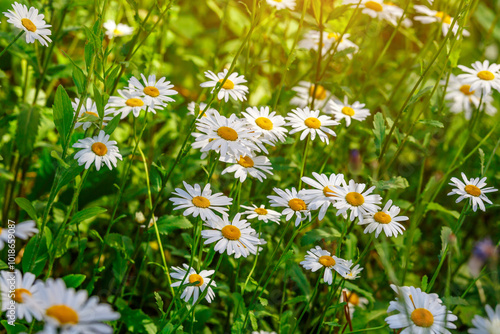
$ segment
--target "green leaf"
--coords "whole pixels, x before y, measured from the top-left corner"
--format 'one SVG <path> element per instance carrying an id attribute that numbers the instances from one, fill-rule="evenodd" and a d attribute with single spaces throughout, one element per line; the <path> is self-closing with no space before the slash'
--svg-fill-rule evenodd
<path id="1" fill-rule="evenodd" d="M 62 85 L 59 85 L 56 92 L 53 108 L 53 115 L 54 121 L 56 128 L 62 138 L 61 142 L 64 147 L 65 144 L 71 129 L 73 120 L 74 111 L 70 99 Z"/>
<path id="2" fill-rule="evenodd" d="M 73 72 L 72 74 L 73 80 L 77 88 L 79 94 L 81 95 L 85 92 L 86 77 L 82 69 L 81 69 L 73 63 Z"/>
<path id="3" fill-rule="evenodd" d="M 31 218 L 36 221 L 38 217 L 35 209 L 29 200 L 28 200 L 25 198 L 19 197 L 15 199 L 15 201 L 19 207 L 23 209 L 30 217 Z"/>
<path id="4" fill-rule="evenodd" d="M 121 118 L 121 114 L 117 114 L 119 115 L 114 116 L 112 120 L 108 123 L 104 129 L 104 132 L 109 135 L 111 135 L 119 124 Z"/>
<path id="5" fill-rule="evenodd" d="M 158 309 L 163 316 L 165 314 L 164 309 L 164 304 L 162 299 L 159 293 L 155 291 L 154 290 L 154 294 L 157 306 L 158 306 Z"/>
<path id="6" fill-rule="evenodd" d="M 186 217 L 182 216 L 162 216 L 157 222 L 158 229 L 160 234 L 166 235 L 175 230 L 180 229 L 187 229 L 193 227 L 191 223 Z M 150 233 L 155 233 L 154 227 L 150 227 L 148 231 Z"/>
<path id="7" fill-rule="evenodd" d="M 15 334 L 28 332 L 28 328 L 25 326 L 19 323 L 15 323 L 13 326 L 9 324 L 9 321 L 7 320 L 2 320 L 1 322 L 7 332 L 7 334 Z"/>
<path id="8" fill-rule="evenodd" d="M 484 172 L 485 155 L 485 154 L 483 150 L 480 148 L 479 147 L 478 151 L 480 159 L 481 173 L 483 176 Z"/>
<path id="9" fill-rule="evenodd" d="M 268 306 L 268 300 L 264 298 L 258 297 L 258 299 L 261 305 L 265 306 L 264 307 Z"/>
<path id="10" fill-rule="evenodd" d="M 419 120 L 419 123 L 423 123 L 422 124 L 431 126 L 440 128 L 444 128 L 444 124 L 436 120 L 429 120 L 425 119 L 423 120 Z"/>
<path id="11" fill-rule="evenodd" d="M 23 272 L 31 272 L 37 277 L 42 271 L 48 258 L 48 247 L 52 242 L 52 235 L 49 229 L 46 226 L 42 238 L 39 242 L 39 238 L 40 237 L 36 236 L 30 239 L 25 249 L 21 263 L 22 265 Z M 36 248 L 37 242 L 39 245 L 37 254 L 35 259 Z"/>
<path id="12" fill-rule="evenodd" d="M 460 213 L 456 211 L 447 209 L 439 204 L 434 202 L 427 204 L 427 211 L 425 212 L 432 211 L 436 211 L 445 213 L 451 215 L 453 218 L 458 219 L 460 215 Z"/>
<path id="13" fill-rule="evenodd" d="M 89 207 L 91 208 L 86 208 L 76 213 L 72 218 L 70 222 L 70 225 L 79 223 L 87 219 L 89 219 L 107 211 L 107 209 L 99 207 Z"/>
<path id="14" fill-rule="evenodd" d="M 446 248 L 448 245 L 450 240 L 450 236 L 452 235 L 452 229 L 446 226 L 443 226 L 441 232 L 442 250 L 441 248 L 440 256 L 443 256 Z"/>
<path id="15" fill-rule="evenodd" d="M 424 96 L 429 93 L 432 88 L 432 86 L 429 86 L 424 88 L 418 92 L 413 96 L 412 97 L 408 103 L 405 109 L 406 111 L 408 108 L 408 107 L 416 103 Z"/>
<path id="16" fill-rule="evenodd" d="M 341 233 L 337 230 L 333 228 L 329 227 L 325 227 L 323 228 L 319 228 L 309 231 L 301 238 L 300 242 L 301 246 L 304 246 L 316 243 L 321 240 L 327 241 L 332 241 L 341 236 Z"/>
<path id="17" fill-rule="evenodd" d="M 19 152 L 22 157 L 26 157 L 32 152 L 36 138 L 38 134 L 38 130 L 40 121 L 40 112 L 38 108 L 34 106 L 22 106 L 18 118 L 18 125 L 16 135 L 16 144 L 18 148 Z"/>
<path id="18" fill-rule="evenodd" d="M 79 166 L 77 162 L 77 160 L 73 159 L 70 164 L 70 167 L 62 171 L 59 180 L 58 180 L 55 193 L 57 194 L 62 187 L 67 185 L 78 175 L 84 170 L 84 166 Z"/>
<path id="19" fill-rule="evenodd" d="M 0 260 L 0 270 L 5 270 L 9 268 L 9 267 L 4 261 Z"/>
<path id="20" fill-rule="evenodd" d="M 85 281 L 86 277 L 85 275 L 81 274 L 69 274 L 71 275 L 67 275 L 62 278 L 68 288 L 77 288 Z"/>
<path id="21" fill-rule="evenodd" d="M 373 185 L 378 189 L 382 190 L 393 189 L 404 189 L 408 187 L 409 187 L 409 185 L 408 181 L 404 178 L 400 176 L 396 176 L 398 177 L 394 177 L 389 180 L 385 181 L 386 180 L 373 181 Z"/>
<path id="22" fill-rule="evenodd" d="M 386 129 L 384 117 L 382 113 L 376 113 L 374 117 L 374 127 L 373 132 L 375 136 L 375 144 L 377 155 L 381 154 L 380 153 L 381 146 L 383 142 L 385 137 L 385 133 Z"/>
<path id="23" fill-rule="evenodd" d="M 428 283 L 428 279 L 427 275 L 425 275 L 422 277 L 421 284 L 421 289 L 422 291 L 426 291 L 427 289 Z"/>

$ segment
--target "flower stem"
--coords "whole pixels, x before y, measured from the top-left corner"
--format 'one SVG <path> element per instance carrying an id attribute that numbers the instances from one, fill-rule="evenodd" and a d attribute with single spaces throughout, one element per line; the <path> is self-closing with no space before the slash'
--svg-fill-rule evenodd
<path id="1" fill-rule="evenodd" d="M 4 53 L 21 37 L 24 33 L 24 30 L 23 30 L 18 33 L 18 34 L 8 45 L 5 49 L 0 52 L 0 59 Z"/>

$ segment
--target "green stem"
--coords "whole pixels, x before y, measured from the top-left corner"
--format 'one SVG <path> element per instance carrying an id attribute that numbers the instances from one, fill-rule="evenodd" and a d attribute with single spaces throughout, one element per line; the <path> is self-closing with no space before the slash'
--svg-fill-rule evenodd
<path id="1" fill-rule="evenodd" d="M 5 49 L 0 52 L 0 59 L 4 53 L 21 37 L 23 35 L 24 31 L 23 29 L 22 31 L 20 31 L 16 37 L 11 41 Z"/>
<path id="2" fill-rule="evenodd" d="M 308 135 L 306 139 L 303 154 L 303 159 L 302 164 L 299 181 L 299 185 L 297 190 L 300 191 L 302 187 L 302 178 L 304 174 L 307 158 L 307 156 L 309 148 L 310 136 Z"/>
<path id="3" fill-rule="evenodd" d="M 309 309 L 310 304 L 315 300 L 318 291 L 318 287 L 321 280 L 323 276 L 325 269 L 323 269 L 320 273 L 317 280 L 311 297 L 308 301 L 295 324 L 291 333 L 292 334 L 294 334 L 298 326 L 302 319 L 305 314 Z"/>

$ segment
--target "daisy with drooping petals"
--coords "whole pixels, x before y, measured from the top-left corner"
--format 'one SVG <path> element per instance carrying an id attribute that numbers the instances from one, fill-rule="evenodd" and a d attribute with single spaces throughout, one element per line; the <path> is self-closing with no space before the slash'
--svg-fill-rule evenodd
<path id="1" fill-rule="evenodd" d="M 208 287 L 207 295 L 206 293 L 205 298 L 209 304 L 215 298 L 215 294 L 212 288 L 217 286 L 214 280 L 209 277 L 214 274 L 215 270 L 203 270 L 197 273 L 195 269 L 186 264 L 183 264 L 184 269 L 177 267 L 172 267 L 172 272 L 170 276 L 175 279 L 180 280 L 171 284 L 172 287 L 178 287 L 184 281 L 183 285 L 197 283 L 193 285 L 185 287 L 183 292 L 180 298 L 187 302 L 193 297 L 192 304 L 194 305 L 199 298 Z M 208 286 L 209 282 L 211 286 Z"/>
<path id="2" fill-rule="evenodd" d="M 210 114 L 197 120 L 197 130 L 203 134 L 191 134 L 197 138 L 192 145 L 193 148 L 200 148 L 202 153 L 214 150 L 224 156 L 229 153 L 237 156 L 242 155 L 250 155 L 254 150 L 259 151 L 259 149 L 254 143 L 253 137 L 260 135 L 249 130 L 246 123 L 233 114 L 228 118 L 219 114 L 216 110 Z"/>
<path id="3" fill-rule="evenodd" d="M 8 19 L 7 22 L 11 23 L 17 28 L 24 30 L 26 37 L 26 43 L 33 43 L 37 40 L 44 46 L 48 46 L 48 42 L 52 42 L 49 37 L 51 33 L 50 29 L 51 25 L 46 24 L 43 14 L 38 14 L 38 10 L 31 6 L 29 10 L 27 6 L 15 2 L 12 5 L 13 9 L 3 13 Z"/>
<path id="4" fill-rule="evenodd" d="M 318 219 L 322 221 L 330 205 L 335 199 L 334 194 L 336 187 L 345 186 L 344 174 L 335 174 L 333 173 L 329 176 L 324 174 L 320 174 L 313 172 L 314 179 L 307 177 L 302 177 L 302 181 L 316 189 L 307 189 L 303 190 L 305 197 L 310 203 L 310 208 L 314 210 L 320 208 Z"/>
<path id="5" fill-rule="evenodd" d="M 35 221 L 31 220 L 27 220 L 29 221 L 22 222 L 15 224 L 10 224 L 13 221 L 9 221 L 10 227 L 0 227 L 0 251 L 4 248 L 6 243 L 9 243 L 9 240 L 13 240 L 8 235 L 13 233 L 15 237 L 24 240 L 26 240 L 40 231 L 37 229 Z M 9 231 L 12 225 L 14 225 L 14 230 Z"/>
<path id="6" fill-rule="evenodd" d="M 245 155 L 247 156 L 227 156 L 227 155 L 220 158 L 219 160 L 227 163 L 231 163 L 232 165 L 224 169 L 221 173 L 221 175 L 228 173 L 234 173 L 235 178 L 239 178 L 240 182 L 244 182 L 249 175 L 257 179 L 261 182 L 266 178 L 266 173 L 272 175 L 272 168 L 270 160 L 265 156 Z"/>
<path id="7" fill-rule="evenodd" d="M 384 20 L 395 26 L 397 25 L 397 21 L 402 16 L 397 6 L 393 5 L 389 5 L 382 0 L 343 0 L 343 5 L 350 5 L 354 7 L 359 5 L 359 9 L 361 9 L 362 13 L 367 15 L 375 19 Z"/>
<path id="8" fill-rule="evenodd" d="M 397 287 L 391 283 L 391 288 L 396 292 L 398 296 L 395 301 L 391 301 L 387 312 L 397 311 L 400 313 L 389 316 L 385 320 L 391 329 L 405 329 L 400 333 L 419 333 L 452 334 L 447 330 L 457 328 L 453 323 L 458 318 L 447 310 L 446 306 L 442 305 L 442 301 L 438 298 L 437 294 L 428 294 L 424 292 L 419 288 L 409 287 Z"/>
<path id="9" fill-rule="evenodd" d="M 241 215 L 239 212 L 230 222 L 227 216 L 219 217 L 204 224 L 212 229 L 208 230 L 202 230 L 201 235 L 205 240 L 205 245 L 217 242 L 213 250 L 221 254 L 225 252 L 229 255 L 235 254 L 236 259 L 242 256 L 246 257 L 252 254 L 257 254 L 258 249 L 258 245 L 265 244 L 265 240 L 259 239 L 255 230 L 250 225 L 247 220 L 241 219 Z"/>
<path id="10" fill-rule="evenodd" d="M 117 146 L 117 142 L 109 140 L 110 136 L 101 130 L 97 136 L 81 139 L 72 146 L 75 148 L 80 148 L 82 149 L 75 154 L 74 158 L 77 159 L 80 166 L 85 164 L 85 169 L 89 169 L 94 162 L 97 172 L 105 163 L 110 170 L 117 165 L 117 159 L 122 160 L 122 157 Z"/>
<path id="11" fill-rule="evenodd" d="M 382 200 L 381 196 L 377 194 L 371 194 L 375 188 L 374 186 L 365 191 L 366 184 L 357 184 L 354 180 L 350 180 L 348 185 L 339 188 L 333 193 L 336 198 L 336 203 L 333 205 L 338 209 L 337 214 L 338 215 L 342 214 L 350 210 L 350 220 L 353 221 L 357 216 L 361 223 L 364 215 L 377 212 L 380 208 L 377 204 L 381 204 Z"/>
<path id="12" fill-rule="evenodd" d="M 296 0 L 266 0 L 269 5 L 276 8 L 278 10 L 285 9 L 294 10 L 296 5 Z"/>
<path id="13" fill-rule="evenodd" d="M 345 301 L 347 302 L 349 309 L 349 313 L 352 320 L 353 314 L 355 311 L 356 307 L 358 307 L 362 309 L 365 309 L 367 304 L 369 303 L 368 299 L 365 298 L 360 296 L 356 293 L 347 289 L 344 288 L 342 291 L 346 293 L 347 300 L 344 300 L 344 293 L 341 293 L 340 300 L 341 303 Z"/>
<path id="14" fill-rule="evenodd" d="M 345 264 L 349 269 L 349 270 L 343 277 L 348 280 L 354 280 L 360 277 L 360 276 L 357 275 L 365 268 L 360 267 L 360 265 L 358 264 L 353 267 L 352 268 L 353 262 L 352 260 L 347 260 L 346 259 Z"/>
<path id="15" fill-rule="evenodd" d="M 442 31 L 443 37 L 447 35 L 452 23 L 455 19 L 448 14 L 441 11 L 432 10 L 425 6 L 421 5 L 415 5 L 414 8 L 418 13 L 424 14 L 424 16 L 415 16 L 414 19 L 424 24 L 438 23 L 442 24 Z M 455 23 L 452 31 L 454 35 L 457 35 L 459 28 L 459 22 Z M 468 36 L 471 34 L 467 30 L 463 29 L 462 34 L 464 36 Z"/>
<path id="16" fill-rule="evenodd" d="M 497 304 L 494 310 L 490 305 L 486 305 L 485 308 L 488 318 L 489 319 L 477 315 L 476 314 L 472 320 L 472 323 L 475 328 L 470 328 L 468 331 L 469 334 L 491 334 L 498 333 L 500 328 L 500 304 Z"/>
<path id="17" fill-rule="evenodd" d="M 111 96 L 108 103 L 109 107 L 115 108 L 115 115 L 122 113 L 121 114 L 121 120 L 128 116 L 131 111 L 135 117 L 139 117 L 141 110 L 145 110 L 152 111 L 151 108 L 147 108 L 148 106 L 141 97 L 141 95 L 135 92 L 131 92 L 126 90 L 118 90 L 118 93 L 122 96 Z"/>
<path id="18" fill-rule="evenodd" d="M 106 334 L 114 332 L 112 328 L 102 322 L 116 320 L 120 318 L 120 314 L 113 311 L 110 305 L 103 303 L 99 303 L 99 298 L 95 296 L 88 297 L 87 290 L 82 290 L 76 291 L 72 288 L 67 288 L 63 280 L 48 278 L 40 292 L 40 299 L 37 307 L 43 310 L 43 317 L 45 321 L 45 326 L 42 333 L 59 333 L 63 334 L 76 333 L 87 333 Z M 29 302 L 33 302 L 30 297 Z"/>
<path id="19" fill-rule="evenodd" d="M 242 114 L 253 130 L 261 133 L 261 141 L 272 146 L 279 141 L 284 142 L 286 139 L 286 135 L 287 129 L 283 127 L 286 123 L 284 118 L 278 114 L 277 116 L 275 111 L 270 112 L 270 108 L 266 106 L 259 109 L 256 107 L 252 107 L 246 108 L 246 112 L 242 112 Z"/>
<path id="20" fill-rule="evenodd" d="M 364 215 L 364 220 L 358 222 L 358 225 L 368 225 L 364 231 L 365 234 L 375 232 L 376 239 L 383 230 L 387 238 L 392 236 L 397 237 L 398 233 L 402 235 L 405 228 L 402 224 L 398 223 L 402 221 L 407 221 L 409 218 L 405 216 L 397 216 L 400 212 L 400 208 L 398 206 L 392 205 L 392 200 L 389 200 L 385 205 L 383 209 L 380 211 L 366 215 Z"/>
<path id="21" fill-rule="evenodd" d="M 308 202 L 305 197 L 305 194 L 303 190 L 297 192 L 294 186 L 291 190 L 287 189 L 284 190 L 277 188 L 272 189 L 279 195 L 275 196 L 271 195 L 267 197 L 271 200 L 271 207 L 286 207 L 281 214 L 286 216 L 286 221 L 290 220 L 295 214 L 296 217 L 295 222 L 295 226 L 298 226 L 301 222 L 307 218 L 311 221 L 311 215 L 310 211 L 308 207 Z"/>
<path id="22" fill-rule="evenodd" d="M 232 205 L 232 199 L 223 195 L 222 193 L 217 193 L 212 195 L 211 184 L 206 184 L 202 191 L 201 187 L 197 184 L 192 186 L 183 181 L 186 191 L 177 187 L 172 194 L 180 197 L 173 197 L 169 199 L 175 204 L 174 210 L 177 210 L 187 208 L 183 214 L 185 216 L 192 215 L 196 217 L 200 216 L 203 221 L 210 219 L 216 220 L 217 216 L 214 211 L 226 216 L 228 209 L 226 206 Z"/>
<path id="23" fill-rule="evenodd" d="M 1 298 L 2 312 L 9 310 L 9 306 L 12 311 L 12 305 L 14 305 L 15 319 L 24 319 L 29 322 L 34 318 L 38 320 L 42 320 L 42 314 L 38 307 L 32 303 L 27 303 L 26 296 L 31 296 L 32 300 L 38 302 L 40 298 L 40 291 L 43 287 L 43 283 L 39 281 L 35 283 L 36 276 L 29 272 L 27 272 L 23 275 L 17 268 L 14 272 L 6 271 L 0 271 L 0 282 Z"/>
<path id="24" fill-rule="evenodd" d="M 315 30 L 310 30 L 305 36 L 299 43 L 299 47 L 309 50 L 318 50 L 319 44 L 322 43 L 322 55 L 326 55 L 330 52 L 333 52 L 335 49 L 335 44 L 338 43 L 336 47 L 336 51 L 340 52 L 349 48 L 354 48 L 353 54 L 360 48 L 356 44 L 349 40 L 350 34 L 344 34 L 339 43 L 338 41 L 342 34 L 335 32 L 323 32 L 323 37 L 322 41 L 320 32 Z M 350 58 L 353 56 L 349 53 L 348 57 Z M 317 89 L 321 89 L 319 85 Z M 306 83 L 304 80 L 302 83 Z"/>
<path id="25" fill-rule="evenodd" d="M 333 281 L 333 277 L 332 270 L 334 270 L 342 276 L 344 276 L 349 270 L 346 264 L 346 261 L 342 259 L 335 256 L 331 256 L 331 253 L 325 250 L 318 246 L 307 251 L 304 261 L 299 263 L 306 269 L 315 272 L 323 267 L 325 269 L 323 279 L 325 283 L 331 285 Z"/>
<path id="26" fill-rule="evenodd" d="M 211 108 L 211 107 L 207 109 L 207 104 L 202 102 L 199 104 L 199 108 L 198 115 L 200 115 L 203 111 L 203 117 L 205 117 L 212 112 L 216 110 L 217 109 Z M 197 105 L 194 101 L 188 104 L 187 108 L 189 112 L 188 111 L 188 115 L 195 115 L 195 112 Z"/>
<path id="27" fill-rule="evenodd" d="M 149 75 L 147 79 L 141 72 L 142 84 L 138 79 L 134 77 L 129 79 L 129 85 L 128 90 L 140 94 L 144 103 L 154 110 L 156 106 L 160 107 L 164 107 L 170 102 L 174 102 L 175 100 L 169 96 L 175 95 L 179 92 L 170 88 L 175 87 L 164 77 L 160 78 L 157 82 L 156 75 Z"/>
<path id="28" fill-rule="evenodd" d="M 292 110 L 285 119 L 288 120 L 287 126 L 290 126 L 294 129 L 290 131 L 290 135 L 298 132 L 302 132 L 299 140 L 303 140 L 310 134 L 313 141 L 317 134 L 322 142 L 329 143 L 328 134 L 336 137 L 336 133 L 327 127 L 330 126 L 334 126 L 340 124 L 329 117 L 325 115 L 320 115 L 320 110 L 310 110 L 307 106 L 303 109 L 298 108 Z"/>
<path id="29" fill-rule="evenodd" d="M 252 207 L 248 206 L 241 205 L 241 207 L 246 209 L 248 209 L 241 214 L 243 215 L 247 215 L 247 219 L 253 219 L 258 218 L 256 219 L 261 220 L 267 223 L 270 221 L 274 222 L 278 224 L 279 224 L 281 215 L 279 212 L 269 209 L 265 208 L 264 204 L 259 207 L 255 206 L 257 205 L 252 204 Z"/>
<path id="30" fill-rule="evenodd" d="M 124 36 L 131 35 L 134 29 L 134 28 L 124 24 L 120 23 L 116 24 L 113 20 L 109 20 L 103 24 L 103 26 L 106 30 L 105 34 L 106 34 L 109 39 L 111 39 L 114 37 L 120 37 Z"/>
<path id="31" fill-rule="evenodd" d="M 247 82 L 242 74 L 240 77 L 237 72 L 232 72 L 229 76 L 220 89 L 217 96 L 219 100 L 223 99 L 227 102 L 230 96 L 235 100 L 244 101 L 246 100 L 246 95 L 248 92 L 248 87 L 241 84 Z M 214 87 L 211 92 L 213 92 L 217 84 L 223 82 L 228 73 L 228 69 L 224 69 L 223 72 L 219 72 L 217 75 L 211 71 L 206 71 L 205 75 L 210 81 L 205 82 L 199 85 L 202 87 Z"/>
<path id="32" fill-rule="evenodd" d="M 470 91 L 480 90 L 483 95 L 488 95 L 493 89 L 500 92 L 500 64 L 490 64 L 488 60 L 486 60 L 482 63 L 477 61 L 471 65 L 472 69 L 462 65 L 457 66 L 466 73 L 458 75 L 458 79 L 460 79 L 466 84 L 470 85 Z"/>
<path id="33" fill-rule="evenodd" d="M 75 124 L 75 129 L 76 129 L 82 126 L 83 130 L 87 130 L 90 126 L 94 124 L 99 127 L 99 116 L 96 104 L 93 100 L 88 97 L 86 103 L 83 103 L 80 109 L 78 120 Z M 108 121 L 112 120 L 113 116 L 108 116 L 115 112 L 106 105 L 104 109 L 104 115 L 102 123 L 102 126 L 105 127 Z M 75 115 L 81 99 L 75 98 L 75 100 L 72 104 L 73 109 Z"/>
<path id="34" fill-rule="evenodd" d="M 461 173 L 464 182 L 454 177 L 451 178 L 451 183 L 448 184 L 457 187 L 451 191 L 447 196 L 455 195 L 459 195 L 455 203 L 461 202 L 465 198 L 469 198 L 474 212 L 476 211 L 478 206 L 483 211 L 485 211 L 485 207 L 484 202 L 492 204 L 485 194 L 497 191 L 497 189 L 490 187 L 485 188 L 486 184 L 486 177 L 481 178 L 472 178 L 469 180 L 464 173 Z"/>
<path id="35" fill-rule="evenodd" d="M 344 102 L 332 100 L 328 103 L 325 113 L 332 114 L 335 118 L 335 120 L 339 122 L 343 119 L 345 119 L 346 127 L 349 127 L 352 119 L 359 121 L 364 121 L 370 114 L 369 109 L 364 108 L 366 105 L 357 101 L 352 104 L 348 104 L 348 98 L 346 95 L 344 98 Z"/>
<path id="36" fill-rule="evenodd" d="M 320 109 L 327 103 L 331 96 L 331 93 L 323 86 L 318 84 L 315 90 L 315 84 L 305 81 L 300 81 L 297 86 L 292 88 L 293 91 L 297 92 L 297 96 L 291 99 L 290 104 L 295 105 L 301 108 L 307 107 L 312 101 L 314 95 L 315 105 L 318 105 Z"/>

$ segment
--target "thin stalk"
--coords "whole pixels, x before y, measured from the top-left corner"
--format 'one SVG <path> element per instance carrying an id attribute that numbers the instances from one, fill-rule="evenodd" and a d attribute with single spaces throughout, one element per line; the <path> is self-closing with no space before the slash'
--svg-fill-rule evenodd
<path id="1" fill-rule="evenodd" d="M 298 190 L 302 189 L 302 178 L 304 174 L 307 158 L 307 156 L 309 148 L 310 136 L 308 135 L 306 139 L 303 154 L 303 158 L 301 170 L 300 174 Z"/>
<path id="2" fill-rule="evenodd" d="M 24 33 L 24 30 L 21 30 L 16 36 L 8 45 L 5 49 L 0 52 L 0 59 L 4 53 L 21 37 Z"/>

